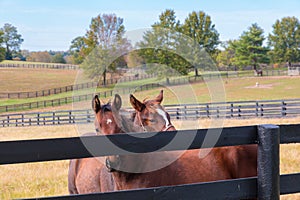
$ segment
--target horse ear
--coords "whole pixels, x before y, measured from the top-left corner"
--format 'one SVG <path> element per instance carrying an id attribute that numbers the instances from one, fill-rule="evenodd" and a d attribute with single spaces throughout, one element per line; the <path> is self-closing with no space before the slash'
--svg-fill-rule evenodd
<path id="1" fill-rule="evenodd" d="M 96 96 L 95 94 L 95 96 L 92 101 L 92 107 L 96 114 L 101 108 L 101 104 L 100 101 L 97 94 Z"/>
<path id="2" fill-rule="evenodd" d="M 116 110 L 120 110 L 121 106 L 122 106 L 122 102 L 121 97 L 117 94 L 116 94 L 113 102 L 113 106 Z"/>
<path id="3" fill-rule="evenodd" d="M 163 100 L 163 90 L 161 90 L 159 95 L 156 97 L 155 101 L 159 102 L 160 104 Z"/>
<path id="4" fill-rule="evenodd" d="M 143 111 L 143 110 L 145 107 L 145 105 L 138 100 L 131 94 L 130 95 L 130 102 L 133 108 L 139 112 Z"/>

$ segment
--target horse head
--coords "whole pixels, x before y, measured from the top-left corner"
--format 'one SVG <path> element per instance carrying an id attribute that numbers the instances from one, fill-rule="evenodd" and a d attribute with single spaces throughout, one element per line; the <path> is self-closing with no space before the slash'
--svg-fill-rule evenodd
<path id="1" fill-rule="evenodd" d="M 97 131 L 104 135 L 110 135 L 131 132 L 142 132 L 142 129 L 138 126 L 134 126 L 134 125 L 130 117 L 125 116 L 125 111 L 121 110 L 122 102 L 121 98 L 117 93 L 114 98 L 113 103 L 109 102 L 103 105 L 101 103 L 97 95 L 93 98 L 92 103 L 92 107 L 95 113 L 95 120 L 94 124 Z M 114 155 L 116 156 L 107 156 L 105 164 L 109 171 L 114 171 L 120 168 L 121 160 L 124 156 Z"/>
<path id="2" fill-rule="evenodd" d="M 120 123 L 120 114 L 119 114 L 122 103 L 121 97 L 117 94 L 116 93 L 113 103 L 109 102 L 103 105 L 101 105 L 101 103 L 98 97 L 98 95 L 95 95 L 92 102 L 92 107 L 95 113 L 95 127 L 97 131 L 105 135 L 108 135 L 118 133 L 124 133 L 124 130 L 122 130 L 122 126 Z"/>
<path id="3" fill-rule="evenodd" d="M 148 100 L 145 100 L 142 102 L 137 99 L 131 94 L 130 97 L 130 102 L 132 106 L 135 110 L 136 112 L 134 116 L 134 124 L 143 128 L 143 130 L 148 132 L 167 131 L 176 130 L 175 128 L 170 121 L 170 117 L 161 104 L 163 100 L 163 90 L 161 90 L 159 94 L 156 98 Z"/>

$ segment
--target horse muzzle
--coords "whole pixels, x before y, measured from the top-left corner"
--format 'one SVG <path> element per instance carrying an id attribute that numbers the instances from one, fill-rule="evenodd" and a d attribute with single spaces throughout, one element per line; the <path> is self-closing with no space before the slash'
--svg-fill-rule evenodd
<path id="1" fill-rule="evenodd" d="M 118 171 L 118 170 L 120 163 L 120 156 L 118 155 L 114 156 L 112 156 L 106 157 L 105 163 L 106 167 L 109 172 L 113 172 Z M 113 159 L 110 158 L 114 157 L 113 158 Z"/>

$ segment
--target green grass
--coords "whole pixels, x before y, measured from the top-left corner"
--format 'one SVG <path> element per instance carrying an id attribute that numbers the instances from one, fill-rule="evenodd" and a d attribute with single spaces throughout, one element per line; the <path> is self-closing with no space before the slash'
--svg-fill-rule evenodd
<path id="1" fill-rule="evenodd" d="M 300 79 L 297 77 L 291 77 L 285 76 L 283 77 L 262 77 L 226 78 L 220 82 L 214 81 L 200 82 L 188 85 L 166 86 L 161 86 L 163 87 L 140 92 L 141 91 L 134 92 L 134 89 L 129 93 L 134 93 L 138 98 L 142 100 L 148 97 L 155 97 L 160 89 L 165 89 L 164 100 L 164 104 L 191 103 L 201 103 L 225 101 L 236 101 L 259 100 L 266 100 L 287 99 L 300 98 Z M 26 103 L 40 101 L 51 100 L 86 94 L 93 94 L 95 91 L 94 89 L 89 89 L 85 90 L 81 90 L 74 92 L 62 93 L 60 94 L 43 97 L 27 99 L 18 99 L 0 100 L 0 105 L 10 105 Z M 124 88 L 133 88 L 150 83 L 161 81 L 154 78 L 148 79 L 117 84 L 118 85 L 110 85 L 104 88 L 99 88 L 95 92 L 102 92 L 112 90 L 121 90 Z M 128 97 L 129 91 L 127 95 L 123 95 L 124 105 L 129 106 Z M 257 82 L 259 83 L 259 87 L 255 87 Z M 99 96 L 103 99 L 103 97 Z"/>

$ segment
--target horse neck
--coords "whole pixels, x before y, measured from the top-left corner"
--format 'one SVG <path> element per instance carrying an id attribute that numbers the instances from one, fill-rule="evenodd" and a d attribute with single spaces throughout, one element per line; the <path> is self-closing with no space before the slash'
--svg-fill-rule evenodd
<path id="1" fill-rule="evenodd" d="M 140 188 L 154 187 L 160 185 L 170 185 L 178 183 L 179 178 L 176 176 L 171 176 L 177 173 L 179 169 L 183 169 L 178 161 L 178 159 L 182 153 L 178 151 L 179 152 L 167 152 L 140 154 L 135 157 L 136 161 L 137 167 L 146 169 L 145 172 L 136 173 L 132 172 L 128 172 L 116 171 L 112 173 L 117 190 L 131 189 Z M 167 162 L 167 159 L 169 159 L 168 163 L 163 164 L 163 165 L 156 169 L 147 171 L 147 167 L 153 167 L 153 165 L 158 163 Z"/>

